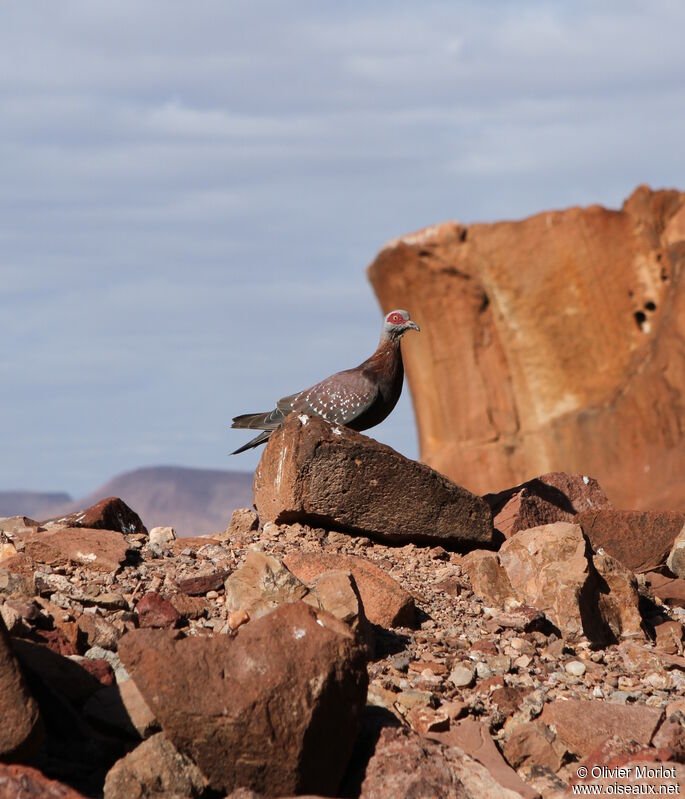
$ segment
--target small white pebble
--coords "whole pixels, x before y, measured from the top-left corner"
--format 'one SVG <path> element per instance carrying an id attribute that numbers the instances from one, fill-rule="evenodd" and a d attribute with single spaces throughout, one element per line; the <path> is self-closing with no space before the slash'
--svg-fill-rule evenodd
<path id="1" fill-rule="evenodd" d="M 580 677 L 584 675 L 586 671 L 586 667 L 581 661 L 574 660 L 566 664 L 565 667 L 566 672 L 574 676 Z"/>

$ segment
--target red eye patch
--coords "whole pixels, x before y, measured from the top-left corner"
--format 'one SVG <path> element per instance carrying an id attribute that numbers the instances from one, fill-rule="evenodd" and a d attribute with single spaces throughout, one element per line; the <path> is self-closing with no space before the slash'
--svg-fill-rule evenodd
<path id="1" fill-rule="evenodd" d="M 387 319 L 387 321 L 393 324 L 401 324 L 405 321 L 401 314 L 397 313 L 392 313 Z"/>

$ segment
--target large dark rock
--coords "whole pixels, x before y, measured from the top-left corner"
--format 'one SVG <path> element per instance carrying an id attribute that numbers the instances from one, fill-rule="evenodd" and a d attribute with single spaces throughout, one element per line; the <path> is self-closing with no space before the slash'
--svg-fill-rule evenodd
<path id="1" fill-rule="evenodd" d="M 119 643 L 119 654 L 171 742 L 198 765 L 213 790 L 227 792 L 242 786 L 274 796 L 304 793 L 335 794 L 359 729 L 368 680 L 363 651 L 346 625 L 327 613 L 299 602 L 285 605 L 243 627 L 235 638 L 224 636 L 178 639 L 173 631 L 137 630 L 124 635 Z"/>
<path id="2" fill-rule="evenodd" d="M 685 525 L 685 512 L 669 511 L 638 511 L 605 509 L 596 511 L 588 510 L 575 516 L 574 523 L 580 525 L 595 551 L 602 548 L 626 567 L 636 573 L 650 571 L 665 563 L 675 539 Z"/>
<path id="3" fill-rule="evenodd" d="M 57 526 L 64 527 L 83 527 L 87 528 L 111 530 L 123 533 L 148 533 L 140 517 L 124 501 L 117 497 L 108 497 L 87 508 L 60 517 L 49 519 L 41 523 L 45 527 Z"/>
<path id="4" fill-rule="evenodd" d="M 4 621 L 0 619 L 0 760 L 20 760 L 31 754 L 40 742 L 42 730 L 38 707 L 26 684 L 19 666 L 13 654 Z"/>
<path id="5" fill-rule="evenodd" d="M 262 522 L 274 521 L 280 523 L 296 522 L 346 530 L 390 542 L 414 541 L 460 547 L 488 546 L 493 538 L 491 511 L 483 500 L 424 465 L 406 458 L 392 449 L 348 428 L 332 426 L 318 417 L 292 414 L 270 437 L 255 474 L 255 504 Z"/>

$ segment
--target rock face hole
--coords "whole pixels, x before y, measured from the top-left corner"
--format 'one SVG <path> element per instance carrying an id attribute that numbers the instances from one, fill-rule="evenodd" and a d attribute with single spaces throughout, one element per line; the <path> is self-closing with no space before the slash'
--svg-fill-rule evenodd
<path id="1" fill-rule="evenodd" d="M 643 333 L 650 333 L 651 325 L 647 315 L 656 311 L 657 307 L 656 303 L 652 300 L 648 300 L 644 302 L 643 310 L 639 310 L 634 313 L 634 318 L 637 325 Z"/>
<path id="2" fill-rule="evenodd" d="M 639 329 L 643 332 L 648 332 L 647 318 L 646 314 L 642 311 L 636 311 L 634 314 L 634 318 L 637 325 Z"/>

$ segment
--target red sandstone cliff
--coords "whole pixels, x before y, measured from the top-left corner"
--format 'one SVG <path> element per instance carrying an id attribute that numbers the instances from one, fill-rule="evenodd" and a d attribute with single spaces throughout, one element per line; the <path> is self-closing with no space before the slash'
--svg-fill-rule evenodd
<path id="1" fill-rule="evenodd" d="M 617 212 L 598 206 L 546 212 L 521 221 L 465 226 L 448 222 L 393 241 L 381 251 L 367 272 L 383 308 L 406 307 L 421 326 L 422 334 L 403 343 L 407 373 L 417 415 L 422 460 L 477 493 L 496 490 L 553 470 L 588 473 L 598 478 L 616 505 L 641 508 L 685 507 L 685 193 L 638 188 Z"/>

